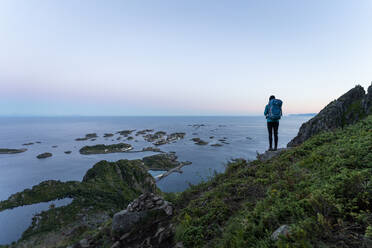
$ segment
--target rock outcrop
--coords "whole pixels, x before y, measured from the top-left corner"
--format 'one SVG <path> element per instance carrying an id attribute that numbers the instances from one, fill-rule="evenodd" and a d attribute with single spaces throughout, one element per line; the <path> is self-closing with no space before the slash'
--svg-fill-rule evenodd
<path id="1" fill-rule="evenodd" d="M 154 232 L 140 234 L 134 231 L 138 227 L 142 228 L 143 224 L 151 224 L 159 222 L 153 220 L 168 219 L 173 215 L 173 208 L 172 204 L 166 201 L 160 196 L 150 193 L 144 193 L 128 205 L 127 209 L 120 211 L 114 215 L 112 223 L 112 235 L 113 239 L 118 241 L 122 245 L 133 242 L 135 240 L 141 243 L 147 239 L 149 240 L 148 242 L 160 245 L 163 241 L 160 237 L 160 233 L 164 233 L 168 227 L 167 233 L 172 233 L 169 226 L 167 227 L 161 225 L 152 231 Z M 146 238 L 142 237 L 140 238 L 137 236 L 141 236 L 146 234 Z M 151 223 L 148 219 L 152 219 Z M 151 241 L 154 237 L 155 239 Z"/>
<path id="2" fill-rule="evenodd" d="M 173 248 L 174 246 L 173 238 L 174 232 L 174 227 L 171 222 L 174 212 L 174 208 L 172 204 L 165 200 L 160 196 L 150 192 L 145 192 L 129 204 L 126 209 L 119 212 L 114 215 L 112 220 L 112 224 L 110 228 L 103 227 L 99 232 L 94 235 L 90 235 L 82 239 L 77 243 L 68 247 L 69 248 L 95 248 L 100 247 L 123 248 L 142 248 L 146 247 L 151 248 Z"/>
<path id="3" fill-rule="evenodd" d="M 120 212 L 114 215 L 112 225 L 112 237 L 115 242 L 112 246 L 113 247 L 170 247 L 172 243 L 173 231 L 173 226 L 170 222 L 173 215 L 173 206 L 161 197 L 152 193 L 145 193 L 128 205 L 127 209 Z"/>
<path id="4" fill-rule="evenodd" d="M 274 151 L 265 151 L 265 152 L 261 154 L 257 154 L 257 159 L 261 161 L 267 161 L 273 158 L 274 157 L 275 157 L 281 153 L 289 149 L 290 148 L 281 148 Z"/>
<path id="5" fill-rule="evenodd" d="M 288 143 L 287 147 L 293 147 L 301 144 L 311 137 L 323 131 L 329 131 L 337 128 L 341 128 L 347 125 L 356 123 L 359 120 L 363 118 L 372 112 L 372 84 L 368 90 L 368 94 L 365 94 L 365 90 L 359 85 L 358 85 L 347 92 L 336 100 L 331 102 L 314 117 L 301 126 L 297 136 Z"/>
<path id="6" fill-rule="evenodd" d="M 363 109 L 364 111 L 367 115 L 372 114 L 372 82 L 367 91 L 367 95 L 366 96 L 363 100 L 362 102 L 363 106 Z"/>

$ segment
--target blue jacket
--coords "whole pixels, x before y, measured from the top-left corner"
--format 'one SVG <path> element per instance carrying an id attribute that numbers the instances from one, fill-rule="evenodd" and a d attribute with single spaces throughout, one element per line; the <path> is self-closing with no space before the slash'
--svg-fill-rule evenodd
<path id="1" fill-rule="evenodd" d="M 268 117 L 269 113 L 269 104 L 267 104 L 265 108 L 264 115 L 266 116 L 267 122 L 279 122 L 279 120 L 273 120 Z M 281 114 L 282 116 L 282 113 Z"/>

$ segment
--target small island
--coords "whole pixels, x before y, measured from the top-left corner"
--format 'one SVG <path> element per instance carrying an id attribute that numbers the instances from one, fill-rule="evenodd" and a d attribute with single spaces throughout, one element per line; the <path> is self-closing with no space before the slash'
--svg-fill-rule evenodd
<path id="1" fill-rule="evenodd" d="M 145 130 L 141 130 L 137 132 L 136 133 L 135 135 L 137 136 L 142 135 L 146 135 L 144 134 L 154 132 L 154 129 L 143 129 Z"/>
<path id="2" fill-rule="evenodd" d="M 189 126 L 194 127 L 192 128 L 198 129 L 198 128 L 206 126 L 205 124 L 191 124 L 187 126 Z"/>
<path id="3" fill-rule="evenodd" d="M 157 146 L 163 145 L 168 143 L 165 139 L 161 139 L 153 143 L 156 147 Z"/>
<path id="4" fill-rule="evenodd" d="M 144 136 L 144 139 L 149 142 L 153 142 L 157 140 L 162 139 L 166 134 L 166 132 L 162 131 L 157 131 L 159 132 L 155 132 L 154 134 L 148 134 Z"/>
<path id="5" fill-rule="evenodd" d="M 195 142 L 195 144 L 200 145 L 206 145 L 209 143 L 199 138 L 192 138 L 191 140 Z"/>
<path id="6" fill-rule="evenodd" d="M 12 154 L 21 153 L 27 151 L 27 149 L 12 149 L 4 148 L 0 148 L 0 154 Z"/>
<path id="7" fill-rule="evenodd" d="M 146 168 L 150 170 L 166 170 L 168 171 L 177 168 L 178 172 L 182 166 L 191 164 L 191 162 L 179 162 L 177 159 L 179 158 L 173 153 L 161 153 L 163 154 L 158 154 L 146 157 L 145 156 L 142 160 Z"/>
<path id="8" fill-rule="evenodd" d="M 35 144 L 32 142 L 28 142 L 30 143 L 24 143 L 23 146 L 27 146 Z"/>
<path id="9" fill-rule="evenodd" d="M 67 154 L 71 154 L 73 152 L 71 151 L 66 151 L 63 153 Z"/>
<path id="10" fill-rule="evenodd" d="M 156 146 L 158 146 L 171 143 L 184 138 L 186 134 L 187 133 L 179 132 L 168 134 L 166 132 L 162 131 L 159 131 L 153 134 L 147 134 L 143 136 L 146 142 L 154 142 L 152 143 Z"/>
<path id="11" fill-rule="evenodd" d="M 122 143 L 118 143 L 120 144 L 116 144 L 108 145 L 100 144 L 92 146 L 85 146 L 79 150 L 80 153 L 85 155 L 96 154 L 118 153 L 123 152 L 127 152 L 133 149 L 133 148 L 130 144 Z"/>
<path id="12" fill-rule="evenodd" d="M 90 139 L 96 138 L 98 137 L 96 133 L 88 133 L 90 134 L 86 134 L 84 138 L 80 138 L 74 139 L 77 141 L 84 141 Z"/>
<path id="13" fill-rule="evenodd" d="M 42 159 L 47 158 L 52 156 L 52 153 L 47 152 L 37 155 L 38 160 L 39 159 Z"/>
<path id="14" fill-rule="evenodd" d="M 126 137 L 133 133 L 135 130 L 124 130 L 116 132 L 118 133 L 118 134 L 123 136 Z"/>
<path id="15" fill-rule="evenodd" d="M 167 136 L 167 142 L 177 141 L 178 140 L 183 139 L 186 135 L 186 133 L 182 132 L 175 132 L 177 133 L 172 133 Z"/>
<path id="16" fill-rule="evenodd" d="M 96 133 L 89 133 L 88 135 L 87 133 L 85 137 L 89 139 L 92 138 L 97 138 L 98 137 Z"/>
<path id="17" fill-rule="evenodd" d="M 227 139 L 227 137 L 222 137 L 224 138 L 217 140 L 224 144 L 230 144 L 226 141 Z"/>

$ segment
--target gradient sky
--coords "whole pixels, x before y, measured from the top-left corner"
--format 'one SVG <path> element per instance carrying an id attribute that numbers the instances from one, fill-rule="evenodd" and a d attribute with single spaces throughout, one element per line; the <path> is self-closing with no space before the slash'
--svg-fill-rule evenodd
<path id="1" fill-rule="evenodd" d="M 250 0 L 239 1 L 199 0 L 118 1 L 114 0 L 0 0 L 0 115 L 252 115 L 261 114 L 269 96 L 273 94 L 284 101 L 283 111 L 287 114 L 317 112 L 327 104 L 357 84 L 367 87 L 372 80 L 372 0 L 351 0 Z"/>

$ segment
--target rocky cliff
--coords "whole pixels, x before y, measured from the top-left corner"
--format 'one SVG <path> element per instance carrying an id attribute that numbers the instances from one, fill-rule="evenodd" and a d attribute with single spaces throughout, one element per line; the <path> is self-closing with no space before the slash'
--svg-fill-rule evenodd
<path id="1" fill-rule="evenodd" d="M 367 115 L 372 114 L 372 82 L 370 87 L 369 85 L 369 88 L 368 88 L 366 97 L 364 98 L 362 102 L 363 104 L 363 108 L 365 112 Z"/>
<path id="2" fill-rule="evenodd" d="M 293 147 L 303 143 L 305 141 L 311 137 L 323 131 L 328 131 L 343 127 L 346 125 L 355 123 L 372 112 L 372 84 L 368 89 L 368 93 L 366 94 L 364 88 L 358 85 L 337 99 L 331 102 L 314 117 L 301 126 L 297 136 L 288 143 L 287 147 Z"/>

